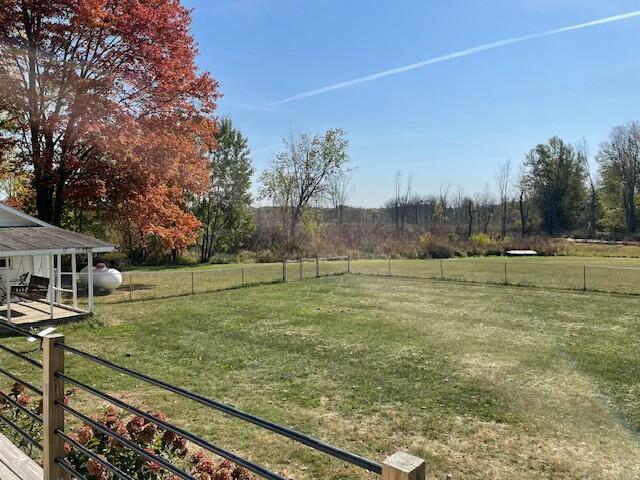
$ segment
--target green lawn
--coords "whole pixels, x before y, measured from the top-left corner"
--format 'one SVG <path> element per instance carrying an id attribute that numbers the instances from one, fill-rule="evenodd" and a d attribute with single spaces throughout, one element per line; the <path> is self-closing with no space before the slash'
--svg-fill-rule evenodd
<path id="1" fill-rule="evenodd" d="M 639 297 L 411 279 L 348 275 L 189 296 L 100 306 L 94 321 L 62 327 L 68 343 L 123 364 L 321 438 L 334 444 L 379 461 L 399 448 L 427 458 L 429 478 L 592 478 L 631 479 L 640 477 L 640 412 Z M 296 478 L 367 478 L 360 471 L 260 430 L 68 355 L 68 374 L 147 408 L 164 410 L 172 420 L 215 442 Z M 81 395 L 72 401 L 86 411 L 94 411 L 99 403 Z M 28 371 L 0 352 L 7 366 L 25 376 Z M 26 348 L 23 340 L 12 339 L 7 343 Z"/>

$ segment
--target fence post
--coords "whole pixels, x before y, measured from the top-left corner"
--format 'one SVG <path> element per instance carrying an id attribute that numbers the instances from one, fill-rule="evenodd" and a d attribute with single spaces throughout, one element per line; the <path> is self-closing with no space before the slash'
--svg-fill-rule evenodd
<path id="1" fill-rule="evenodd" d="M 282 264 L 282 281 L 285 282 L 286 282 L 286 259 L 283 259 Z"/>
<path id="2" fill-rule="evenodd" d="M 508 284 L 507 269 L 507 262 L 504 262 L 504 284 L 506 285 Z"/>
<path id="3" fill-rule="evenodd" d="M 351 273 L 350 268 L 350 255 L 348 255 L 347 258 L 347 273 Z"/>
<path id="4" fill-rule="evenodd" d="M 299 279 L 302 280 L 303 278 L 303 261 L 302 257 L 300 257 L 299 262 Z"/>
<path id="5" fill-rule="evenodd" d="M 320 272 L 319 259 L 318 255 L 316 255 L 316 277 L 319 278 L 320 276 Z"/>
<path id="6" fill-rule="evenodd" d="M 391 255 L 389 255 L 388 260 L 388 276 L 391 276 Z"/>
<path id="7" fill-rule="evenodd" d="M 129 283 L 128 287 L 129 291 L 129 299 L 131 302 L 132 298 L 132 273 L 129 273 Z"/>
<path id="8" fill-rule="evenodd" d="M 443 265 L 443 261 L 444 260 L 440 259 L 440 271 L 441 275 L 440 276 L 441 280 L 444 280 L 444 274 Z"/>
<path id="9" fill-rule="evenodd" d="M 386 459 L 385 459 L 382 465 L 382 471 L 381 480 L 426 480 L 426 468 L 424 460 L 404 452 L 397 452 Z"/>
<path id="10" fill-rule="evenodd" d="M 195 292 L 195 278 L 194 280 L 195 273 L 193 270 L 191 273 L 191 294 L 193 295 Z"/>
<path id="11" fill-rule="evenodd" d="M 585 291 L 586 293 L 587 287 L 587 278 L 586 269 L 586 265 L 583 265 L 583 291 Z"/>
<path id="12" fill-rule="evenodd" d="M 43 358 L 43 453 L 42 461 L 44 474 L 43 480 L 52 480 L 69 479 L 68 475 L 60 466 L 56 464 L 55 459 L 65 457 L 64 440 L 56 434 L 56 430 L 64 431 L 64 411 L 55 402 L 64 402 L 64 381 L 56 376 L 56 372 L 64 372 L 64 349 L 56 347 L 55 343 L 64 343 L 64 336 L 60 334 L 46 335 L 42 340 Z"/>

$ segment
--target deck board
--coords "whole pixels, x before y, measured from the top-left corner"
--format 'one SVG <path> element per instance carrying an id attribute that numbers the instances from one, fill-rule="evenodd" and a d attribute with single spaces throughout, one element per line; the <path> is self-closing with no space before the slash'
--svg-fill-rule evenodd
<path id="1" fill-rule="evenodd" d="M 54 318 L 51 321 L 50 314 L 50 308 L 48 303 L 33 301 L 25 301 L 27 302 L 12 303 L 11 308 L 12 316 L 11 323 L 18 326 L 26 326 L 30 327 L 55 324 L 85 318 L 88 314 L 74 311 L 56 306 L 53 309 Z M 6 320 L 6 316 L 3 315 L 6 310 L 6 304 L 0 307 L 0 320 Z"/>
<path id="2" fill-rule="evenodd" d="M 5 437 L 0 434 L 0 479 L 5 480 L 42 480 L 43 476 L 43 471 L 40 466 Z"/>

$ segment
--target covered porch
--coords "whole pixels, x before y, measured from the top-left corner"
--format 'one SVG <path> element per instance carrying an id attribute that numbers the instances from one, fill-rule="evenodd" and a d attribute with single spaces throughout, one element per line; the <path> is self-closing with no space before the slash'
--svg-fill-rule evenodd
<path id="1" fill-rule="evenodd" d="M 94 311 L 94 291 L 93 274 L 94 254 L 114 251 L 115 246 L 88 236 L 57 228 L 0 203 L 0 320 L 23 326 L 33 326 L 73 320 L 92 315 Z M 79 269 L 83 264 L 88 266 L 84 272 Z"/>

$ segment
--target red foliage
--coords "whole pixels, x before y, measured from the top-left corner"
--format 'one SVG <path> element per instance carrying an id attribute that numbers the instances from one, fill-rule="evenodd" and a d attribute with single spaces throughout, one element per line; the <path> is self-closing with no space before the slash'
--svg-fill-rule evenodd
<path id="1" fill-rule="evenodd" d="M 136 228 L 137 241 L 144 243 L 151 236 L 157 236 L 170 248 L 181 249 L 193 241 L 198 222 L 184 207 L 187 192 L 202 192 L 208 185 L 208 173 L 205 152 L 215 145 L 215 125 L 213 114 L 218 94 L 216 81 L 207 73 L 200 73 L 195 65 L 196 49 L 190 30 L 191 14 L 178 0 L 50 0 L 46 1 L 6 0 L 0 3 L 0 105 L 13 119 L 14 149 L 24 168 L 32 172 L 31 182 L 37 215 L 45 220 L 59 225 L 65 208 L 116 212 L 127 228 Z M 0 135 L 8 130 L 1 124 Z"/>

